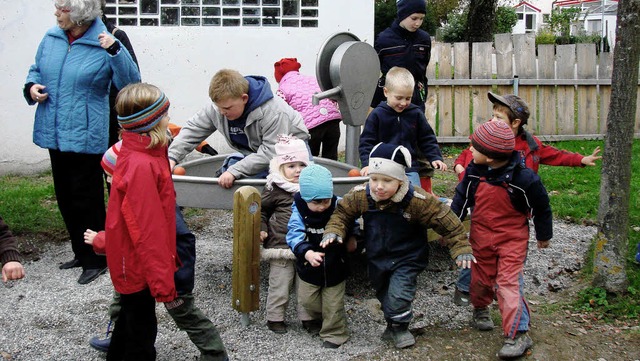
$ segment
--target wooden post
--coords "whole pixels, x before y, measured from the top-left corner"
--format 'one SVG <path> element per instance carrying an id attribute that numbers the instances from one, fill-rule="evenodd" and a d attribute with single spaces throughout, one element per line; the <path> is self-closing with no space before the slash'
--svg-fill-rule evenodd
<path id="1" fill-rule="evenodd" d="M 233 207 L 233 224 L 234 228 L 232 284 L 232 307 L 242 313 L 241 323 L 247 327 L 249 323 L 249 312 L 259 309 L 259 265 L 260 261 L 259 236 L 261 217 L 260 203 L 261 197 L 257 189 L 251 186 L 244 186 L 237 189 L 234 194 Z"/>

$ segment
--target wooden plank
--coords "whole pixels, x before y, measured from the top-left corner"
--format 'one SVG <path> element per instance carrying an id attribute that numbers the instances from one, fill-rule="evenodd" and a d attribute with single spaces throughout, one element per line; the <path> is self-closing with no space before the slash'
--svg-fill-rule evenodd
<path id="1" fill-rule="evenodd" d="M 514 52 L 515 63 L 516 65 L 515 74 L 524 79 L 535 79 L 537 76 L 535 50 L 535 35 L 531 33 L 527 34 L 517 34 L 513 36 Z"/>
<path id="2" fill-rule="evenodd" d="M 607 121 L 608 113 L 611 100 L 611 86 L 599 86 L 600 94 L 600 134 L 606 134 L 607 124 L 606 126 Z"/>
<path id="3" fill-rule="evenodd" d="M 260 263 L 259 235 L 261 219 L 260 213 L 261 203 L 261 196 L 256 188 L 249 186 L 243 186 L 234 193 L 233 220 L 233 251 L 232 284 L 232 307 L 242 313 L 248 313 L 259 309 Z"/>
<path id="4" fill-rule="evenodd" d="M 611 88 L 610 84 L 612 72 L 612 52 L 601 52 L 599 56 L 598 75 L 598 79 L 603 80 L 608 80 L 610 85 L 599 85 L 600 105 L 600 133 L 605 135 L 607 127 L 607 121 L 609 106 L 611 99 Z"/>
<path id="5" fill-rule="evenodd" d="M 605 86 L 611 85 L 611 79 L 575 79 L 519 79 L 519 84 L 522 85 L 607 85 Z M 513 83 L 513 79 L 437 79 L 435 80 L 430 80 L 428 84 L 436 86 L 441 85 L 453 86 L 460 85 L 466 86 L 483 85 L 489 86 L 512 85 Z"/>
<path id="6" fill-rule="evenodd" d="M 567 45 L 561 45 L 557 46 L 557 50 L 556 55 L 557 59 L 557 72 L 556 79 L 575 79 L 575 70 L 576 52 L 576 48 L 575 44 L 571 44 Z"/>
<path id="7" fill-rule="evenodd" d="M 455 119 L 452 135 L 457 136 L 468 137 L 471 133 L 470 123 L 471 123 L 470 111 L 471 97 L 471 87 L 458 86 L 453 88 L 455 101 L 454 105 Z"/>
<path id="8" fill-rule="evenodd" d="M 471 79 L 492 79 L 492 56 L 493 50 L 492 43 L 481 42 L 479 43 L 473 43 L 472 66 L 472 70 Z M 487 100 L 487 93 L 491 90 L 491 86 L 483 86 L 479 85 L 474 87 L 471 97 L 472 97 L 473 114 L 472 119 L 474 130 L 476 126 L 491 119 L 492 113 L 492 103 Z"/>
<path id="9" fill-rule="evenodd" d="M 592 85 L 577 86 L 577 104 L 578 134 L 594 134 L 598 133 L 599 124 L 598 99 L 597 87 Z M 597 79 L 597 61 L 595 44 L 591 43 L 587 44 L 577 44 L 577 77 L 580 79 Z"/>
<path id="10" fill-rule="evenodd" d="M 558 134 L 575 134 L 575 119 L 574 110 L 575 104 L 574 100 L 575 92 L 575 87 L 572 85 L 562 85 L 557 87 L 558 127 Z M 559 79 L 575 79 L 576 44 L 570 44 L 568 45 L 559 45 L 556 49 L 556 77 Z"/>
<path id="11" fill-rule="evenodd" d="M 537 86 L 519 86 L 519 92 L 518 96 L 524 100 L 527 104 L 529 108 L 530 114 L 526 127 L 527 129 L 536 134 L 539 132 L 538 125 L 537 108 L 538 110 L 537 102 L 538 104 L 537 95 Z"/>
<path id="12" fill-rule="evenodd" d="M 456 101 L 452 104 L 453 114 L 453 122 L 452 135 L 465 137 L 470 135 L 470 125 L 471 121 L 470 114 L 471 105 L 470 94 L 470 87 L 467 85 L 453 86 L 452 91 L 453 96 L 451 99 Z M 469 81 L 470 77 L 469 60 L 469 45 L 466 41 L 462 43 L 455 43 L 453 47 L 454 55 L 454 81 Z"/>
<path id="13" fill-rule="evenodd" d="M 502 79 L 511 79 L 513 76 L 513 51 L 514 53 L 513 44 L 511 38 L 511 34 L 507 33 L 508 34 L 496 34 L 494 38 L 495 45 L 496 63 L 496 70 L 497 78 Z"/>
<path id="14" fill-rule="evenodd" d="M 451 89 L 442 89 L 448 87 L 438 87 L 437 91 L 431 92 L 427 101 L 427 106 L 430 111 L 426 112 L 429 121 L 437 135 L 452 135 L 453 117 L 451 109 Z M 449 80 L 452 76 L 452 46 L 448 43 L 439 43 L 437 46 L 438 78 Z"/>
<path id="15" fill-rule="evenodd" d="M 537 130 L 536 134 L 556 134 L 557 131 L 556 126 L 557 113 L 556 112 L 556 87 L 553 85 L 540 85 L 538 93 L 539 97 L 538 108 L 538 115 Z M 550 44 L 538 45 L 538 77 L 541 79 L 555 79 L 555 45 Z"/>
<path id="16" fill-rule="evenodd" d="M 442 86 L 438 88 L 438 114 L 440 133 L 439 131 L 438 136 L 454 136 L 454 117 L 453 108 L 454 100 L 453 87 L 449 86 Z"/>

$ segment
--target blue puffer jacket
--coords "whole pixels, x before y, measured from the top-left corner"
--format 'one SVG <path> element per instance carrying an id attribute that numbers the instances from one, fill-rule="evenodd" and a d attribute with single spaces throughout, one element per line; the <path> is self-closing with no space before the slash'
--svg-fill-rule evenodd
<path id="1" fill-rule="evenodd" d="M 66 33 L 58 26 L 48 30 L 38 48 L 34 64 L 30 67 L 26 82 L 46 85 L 44 92 L 49 94 L 48 99 L 38 105 L 35 115 L 33 142 L 42 148 L 55 149 L 65 152 L 71 152 L 91 154 L 103 154 L 107 149 L 109 133 L 109 95 L 111 83 L 120 89 L 130 83 L 140 82 L 140 74 L 136 65 L 125 47 L 121 46 L 118 54 L 112 56 L 99 45 L 98 34 L 108 31 L 100 19 L 95 19 L 85 34 L 70 45 Z M 27 98 L 29 105 L 36 104 L 31 99 Z"/>

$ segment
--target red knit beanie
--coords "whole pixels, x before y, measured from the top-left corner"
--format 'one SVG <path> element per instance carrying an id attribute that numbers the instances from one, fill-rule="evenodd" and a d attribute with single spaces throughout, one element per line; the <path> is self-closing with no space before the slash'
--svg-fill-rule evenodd
<path id="1" fill-rule="evenodd" d="M 507 124 L 501 121 L 490 121 L 480 125 L 474 132 L 471 137 L 472 146 L 479 152 L 490 158 L 501 160 L 509 158 L 513 152 L 515 145 L 515 138 L 512 130 Z"/>
<path id="2" fill-rule="evenodd" d="M 283 58 L 274 64 L 274 75 L 277 82 L 279 83 L 283 76 L 290 71 L 298 71 L 302 65 L 297 61 L 297 58 Z"/>

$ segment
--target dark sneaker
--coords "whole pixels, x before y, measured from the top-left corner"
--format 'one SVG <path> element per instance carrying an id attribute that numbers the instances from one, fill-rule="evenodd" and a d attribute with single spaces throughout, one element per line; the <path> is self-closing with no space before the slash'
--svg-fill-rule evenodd
<path id="1" fill-rule="evenodd" d="M 93 281 L 103 274 L 107 272 L 107 267 L 103 267 L 105 268 L 98 268 L 84 269 L 77 282 L 80 284 L 87 284 Z"/>
<path id="2" fill-rule="evenodd" d="M 322 348 L 335 349 L 336 349 L 340 347 L 341 345 L 333 343 L 329 341 L 324 341 L 322 346 L 324 347 Z"/>
<path id="3" fill-rule="evenodd" d="M 99 351 L 104 352 L 108 352 L 110 346 L 111 338 L 109 337 L 105 338 L 101 338 L 97 336 L 95 336 L 90 339 L 89 343 L 91 347 Z"/>
<path id="4" fill-rule="evenodd" d="M 288 333 L 287 332 L 287 327 L 284 321 L 268 321 L 267 324 L 268 328 L 275 333 L 280 334 Z"/>
<path id="5" fill-rule="evenodd" d="M 400 326 L 392 325 L 391 334 L 395 347 L 399 349 L 406 348 L 415 345 L 415 338 L 408 329 L 408 325 L 402 325 Z"/>
<path id="6" fill-rule="evenodd" d="M 320 320 L 305 320 L 307 321 L 302 321 L 302 325 L 305 330 L 309 333 L 313 335 L 317 334 L 320 332 L 322 325 L 322 321 Z"/>
<path id="7" fill-rule="evenodd" d="M 465 307 L 469 305 L 470 301 L 470 297 L 469 292 L 462 291 L 460 290 L 456 287 L 453 300 L 454 304 Z"/>
<path id="8" fill-rule="evenodd" d="M 533 344 L 532 340 L 529 336 L 527 332 L 518 332 L 515 339 L 507 338 L 505 340 L 503 346 L 498 353 L 498 357 L 502 359 L 510 359 L 522 356 Z"/>
<path id="9" fill-rule="evenodd" d="M 490 314 L 489 307 L 483 308 L 474 308 L 473 313 L 473 318 L 471 322 L 471 326 L 481 331 L 489 331 L 494 329 L 494 324 Z"/>
<path id="10" fill-rule="evenodd" d="M 381 336 L 381 340 L 386 341 L 391 341 L 393 340 L 391 327 L 389 324 L 384 331 Z"/>
<path id="11" fill-rule="evenodd" d="M 108 352 L 110 345 L 112 329 L 112 325 L 113 325 L 112 321 L 109 321 L 106 332 L 104 338 L 100 338 L 99 336 L 95 336 L 90 339 L 89 343 L 91 347 L 99 351 L 104 352 Z"/>
<path id="12" fill-rule="evenodd" d="M 80 267 L 82 266 L 79 260 L 77 259 L 71 259 L 73 260 L 62 263 L 59 265 L 59 269 L 66 270 L 64 269 L 69 269 L 73 268 Z"/>

